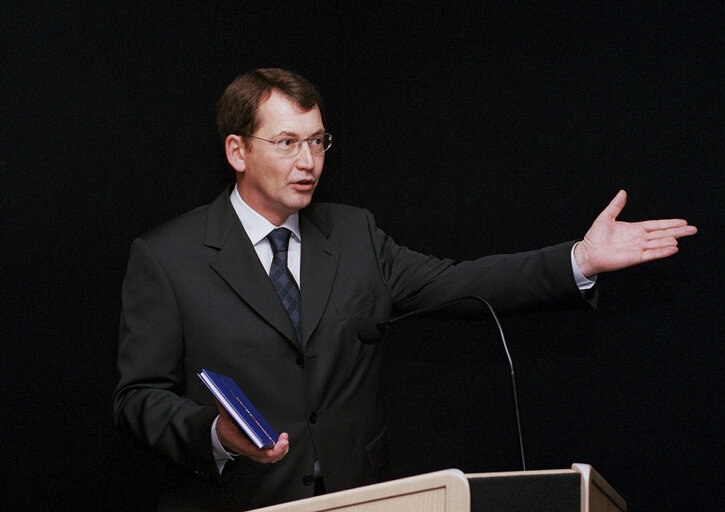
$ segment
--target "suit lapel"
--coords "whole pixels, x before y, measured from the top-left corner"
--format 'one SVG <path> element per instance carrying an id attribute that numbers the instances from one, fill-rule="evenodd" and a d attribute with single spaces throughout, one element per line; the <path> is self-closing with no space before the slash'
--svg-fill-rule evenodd
<path id="1" fill-rule="evenodd" d="M 302 341 L 304 347 L 318 324 L 327 304 L 337 270 L 339 254 L 337 249 L 327 238 L 329 234 L 329 227 L 310 213 L 313 209 L 300 211 L 300 228 L 302 239 L 301 267 L 300 272 L 301 321 Z"/>
<path id="2" fill-rule="evenodd" d="M 280 300 L 268 276 L 262 266 L 252 244 L 238 219 L 229 199 L 230 189 L 210 204 L 205 245 L 218 249 L 218 253 L 210 259 L 210 265 L 248 305 L 284 336 L 296 350 L 300 349 L 292 322 Z M 303 329 L 304 327 L 304 308 L 303 310 Z"/>

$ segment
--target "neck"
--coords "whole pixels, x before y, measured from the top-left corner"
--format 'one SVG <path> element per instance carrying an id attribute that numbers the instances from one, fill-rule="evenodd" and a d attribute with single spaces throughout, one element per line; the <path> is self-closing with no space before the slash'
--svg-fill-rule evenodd
<path id="1" fill-rule="evenodd" d="M 294 212 L 282 213 L 277 212 L 271 209 L 260 207 L 259 202 L 255 201 L 253 197 L 249 197 L 249 194 L 243 193 L 242 188 L 237 184 L 236 190 L 243 203 L 255 212 L 277 227 L 281 226 Z"/>

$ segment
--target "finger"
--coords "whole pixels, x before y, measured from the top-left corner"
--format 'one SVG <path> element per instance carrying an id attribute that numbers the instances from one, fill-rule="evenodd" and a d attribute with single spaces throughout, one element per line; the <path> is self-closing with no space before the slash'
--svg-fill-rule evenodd
<path id="1" fill-rule="evenodd" d="M 651 240 L 647 241 L 644 245 L 644 250 L 652 250 L 672 246 L 678 246 L 677 240 L 673 237 L 666 237 L 664 238 L 658 238 Z"/>
<path id="2" fill-rule="evenodd" d="M 278 462 L 284 458 L 287 454 L 289 450 L 289 446 L 285 446 L 284 450 L 278 453 L 268 462 L 273 463 L 274 463 Z"/>
<path id="3" fill-rule="evenodd" d="M 287 433 L 281 433 L 273 449 L 276 455 L 279 454 L 283 455 L 287 453 L 289 449 L 289 439 Z"/>
<path id="4" fill-rule="evenodd" d="M 615 196 L 609 204 L 602 213 L 602 215 L 605 215 L 613 220 L 616 219 L 626 204 L 627 199 L 627 195 L 624 190 L 620 190 Z"/>
<path id="5" fill-rule="evenodd" d="M 650 239 L 665 238 L 681 238 L 681 237 L 694 235 L 698 231 L 692 226 L 681 226 L 683 227 L 665 229 L 652 231 L 647 233 L 647 237 Z"/>
<path id="6" fill-rule="evenodd" d="M 641 262 L 645 262 L 668 257 L 678 252 L 678 246 L 668 246 L 661 248 L 652 250 L 648 250 L 642 253 Z"/>
<path id="7" fill-rule="evenodd" d="M 289 451 L 289 442 L 287 434 L 283 432 L 280 436 L 277 442 L 273 448 L 268 450 L 262 450 L 260 462 L 269 463 L 275 463 L 284 458 Z"/>
<path id="8" fill-rule="evenodd" d="M 274 449 L 259 449 L 255 447 L 252 452 L 244 454 L 248 457 L 257 462 L 265 464 L 277 462 L 279 460 L 284 456 L 284 452 L 278 452 Z"/>
<path id="9" fill-rule="evenodd" d="M 654 231 L 674 228 L 685 227 L 689 227 L 694 228 L 694 226 L 688 226 L 686 220 L 682 219 L 659 219 L 653 220 L 643 221 L 636 223 L 647 231 L 649 232 Z"/>
<path id="10" fill-rule="evenodd" d="M 676 238 L 693 235 L 697 233 L 697 227 L 686 225 L 688 226 L 683 226 L 679 228 L 675 228 L 673 229 L 667 230 L 668 234 Z"/>

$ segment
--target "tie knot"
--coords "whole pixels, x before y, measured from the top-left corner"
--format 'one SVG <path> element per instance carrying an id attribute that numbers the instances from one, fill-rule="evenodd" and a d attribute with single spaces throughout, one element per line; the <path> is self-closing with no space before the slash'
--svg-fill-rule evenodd
<path id="1" fill-rule="evenodd" d="M 277 254 L 281 252 L 286 252 L 288 248 L 289 239 L 292 232 L 286 228 L 277 228 L 270 232 L 267 236 L 271 246 L 274 254 Z"/>

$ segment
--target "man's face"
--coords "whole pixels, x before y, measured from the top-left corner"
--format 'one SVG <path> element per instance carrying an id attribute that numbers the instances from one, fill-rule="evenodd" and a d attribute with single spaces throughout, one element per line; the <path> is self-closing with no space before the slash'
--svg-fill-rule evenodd
<path id="1" fill-rule="evenodd" d="M 303 208 L 309 204 L 321 174 L 324 162 L 324 153 L 312 153 L 307 142 L 302 142 L 299 153 L 292 157 L 286 157 L 277 153 L 274 145 L 267 142 L 249 138 L 243 149 L 244 161 L 244 171 L 238 174 L 237 184 L 240 195 L 249 206 L 275 225 L 281 225 L 290 214 Z M 261 103 L 258 109 L 259 128 L 251 135 L 270 140 L 285 136 L 302 139 L 325 132 L 318 106 L 304 113 L 298 105 L 277 91 L 273 91 L 268 99 Z"/>

